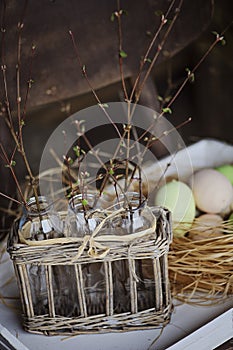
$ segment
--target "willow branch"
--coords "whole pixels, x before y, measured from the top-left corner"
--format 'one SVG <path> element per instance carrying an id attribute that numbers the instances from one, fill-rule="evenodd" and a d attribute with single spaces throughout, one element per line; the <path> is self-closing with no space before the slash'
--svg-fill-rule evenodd
<path id="1" fill-rule="evenodd" d="M 129 99 L 126 87 L 123 69 L 123 56 L 122 58 L 123 47 L 122 26 L 121 17 L 123 13 L 123 12 L 120 8 L 120 0 L 117 0 L 117 12 L 115 12 L 115 15 L 117 19 L 118 25 L 118 45 L 119 49 L 118 54 L 119 66 L 121 81 L 123 91 L 124 95 L 126 101 L 130 100 Z"/>

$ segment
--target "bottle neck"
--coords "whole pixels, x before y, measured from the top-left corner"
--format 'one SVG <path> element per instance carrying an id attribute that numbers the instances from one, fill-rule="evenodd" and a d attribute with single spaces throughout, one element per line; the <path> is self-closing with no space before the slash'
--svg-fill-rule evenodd
<path id="1" fill-rule="evenodd" d="M 141 195 L 137 192 L 128 192 L 124 194 L 122 194 L 117 198 L 115 207 L 118 209 L 123 207 L 127 211 L 133 213 L 137 212 L 138 210 L 142 209 L 146 206 L 147 202 L 146 198 L 142 195 Z"/>
<path id="2" fill-rule="evenodd" d="M 41 216 L 48 214 L 48 213 L 51 208 L 51 204 L 49 207 L 46 197 L 42 196 L 38 196 L 38 202 L 35 197 L 31 197 L 27 203 L 26 206 L 27 215 L 32 217 L 36 217 Z"/>
<path id="3" fill-rule="evenodd" d="M 96 197 L 94 196 L 96 195 L 88 194 L 84 196 L 81 194 L 77 194 L 79 195 L 76 195 L 70 199 L 68 205 L 68 209 L 74 212 L 75 214 L 82 213 L 84 214 L 90 210 L 94 209 Z"/>
<path id="4" fill-rule="evenodd" d="M 95 208 L 96 195 L 89 194 L 85 195 L 85 198 L 82 194 L 78 194 L 73 197 L 69 200 L 68 207 L 68 213 L 66 221 L 66 225 L 68 232 L 68 236 L 82 236 L 88 233 L 93 232 L 96 227 L 97 223 L 96 218 L 93 218 L 89 215 Z"/>

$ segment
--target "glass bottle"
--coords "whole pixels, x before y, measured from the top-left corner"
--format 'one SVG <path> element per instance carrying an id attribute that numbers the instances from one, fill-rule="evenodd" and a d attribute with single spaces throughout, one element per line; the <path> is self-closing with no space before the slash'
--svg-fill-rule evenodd
<path id="1" fill-rule="evenodd" d="M 77 194 L 69 200 L 65 228 L 66 226 L 66 234 L 70 237 L 82 238 L 86 235 L 91 235 L 101 220 L 97 215 L 93 215 L 96 209 L 96 196 L 93 194 L 85 194 L 85 198 L 82 194 Z M 82 264 L 82 272 L 84 287 L 87 310 L 88 315 L 101 314 L 105 312 L 106 298 L 105 277 L 104 266 L 102 262 L 91 262 Z"/>
<path id="2" fill-rule="evenodd" d="M 35 240 L 39 241 L 42 240 L 58 238 L 63 236 L 63 225 L 58 213 L 54 209 L 52 204 L 48 204 L 46 197 L 42 196 L 37 197 L 37 201 L 35 197 L 31 197 L 23 209 L 23 214 L 19 223 L 19 231 L 26 240 Z M 35 314 L 40 315 L 48 314 L 49 310 L 48 303 L 48 297 L 46 277 L 46 267 L 42 264 L 27 264 L 27 268 L 32 297 L 33 306 Z M 53 277 L 54 279 L 54 272 Z"/>
<path id="3" fill-rule="evenodd" d="M 125 209 L 112 223 L 112 232 L 116 235 L 126 235 L 144 231 L 145 230 L 151 228 L 155 220 L 155 217 L 152 211 L 147 205 L 147 201 L 145 197 L 136 192 L 128 192 L 121 195 L 116 199 L 115 204 L 116 209 L 124 208 Z M 127 259 L 123 260 L 114 261 L 113 266 L 114 294 L 114 307 L 117 312 L 125 312 L 130 311 L 131 304 L 130 291 L 130 280 L 129 263 Z M 144 266 L 147 266 L 145 259 L 134 259 L 135 266 L 135 270 L 137 278 L 137 291 L 138 311 L 141 310 L 152 307 L 147 301 L 153 299 L 154 288 L 154 279 L 147 280 L 145 276 Z"/>
<path id="4" fill-rule="evenodd" d="M 85 195 L 85 199 L 82 193 L 74 196 L 69 200 L 68 207 L 68 211 L 65 223 L 66 232 L 69 237 L 82 237 L 93 232 L 97 225 L 98 219 L 90 217 L 91 212 L 94 211 L 95 201 L 95 195 L 91 194 Z"/>
<path id="5" fill-rule="evenodd" d="M 122 194 L 116 199 L 115 204 L 115 209 L 119 209 L 123 207 L 125 210 L 113 223 L 113 228 L 117 228 L 118 225 L 123 231 L 122 234 L 127 234 L 139 232 L 146 229 L 150 228 L 152 223 L 154 219 L 154 215 L 150 209 L 147 205 L 147 201 L 144 196 L 137 192 L 126 192 L 124 195 Z"/>
<path id="6" fill-rule="evenodd" d="M 22 234 L 24 238 L 34 240 L 41 240 L 62 237 L 63 235 L 63 224 L 58 213 L 54 209 L 52 204 L 48 204 L 46 197 L 42 196 L 38 196 L 37 201 L 35 197 L 31 197 L 23 209 L 23 214 L 20 220 L 19 225 L 19 229 Z"/>

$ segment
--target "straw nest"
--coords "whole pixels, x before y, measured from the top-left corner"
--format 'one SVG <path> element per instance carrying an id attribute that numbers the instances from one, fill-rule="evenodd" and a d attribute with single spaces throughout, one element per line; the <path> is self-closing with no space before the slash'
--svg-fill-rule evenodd
<path id="1" fill-rule="evenodd" d="M 199 229 L 200 235 L 200 239 L 193 240 L 189 237 L 189 233 L 185 236 L 180 238 L 174 237 L 169 254 L 169 273 L 172 291 L 172 295 L 175 296 L 183 301 L 196 303 L 208 300 L 216 301 L 232 294 L 233 294 L 233 226 L 232 221 L 225 221 L 218 227 L 212 227 L 213 232 L 217 230 L 218 234 L 208 235 L 208 238 L 204 238 L 205 227 L 200 225 Z"/>

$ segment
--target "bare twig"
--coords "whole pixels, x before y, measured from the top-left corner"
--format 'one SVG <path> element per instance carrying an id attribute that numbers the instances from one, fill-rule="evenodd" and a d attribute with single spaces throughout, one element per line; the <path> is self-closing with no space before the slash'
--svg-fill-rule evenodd
<path id="1" fill-rule="evenodd" d="M 129 99 L 126 87 L 124 74 L 123 69 L 123 61 L 124 57 L 122 57 L 127 55 L 123 50 L 122 26 L 121 19 L 123 12 L 120 7 L 120 0 L 117 0 L 117 10 L 115 13 L 116 19 L 117 17 L 118 27 L 118 45 L 119 52 L 118 50 L 119 67 L 121 80 L 123 92 L 124 93 L 125 101 L 129 101 Z"/>
<path id="2" fill-rule="evenodd" d="M 84 76 L 87 83 L 99 106 L 103 111 L 105 115 L 115 129 L 120 139 L 121 137 L 121 135 L 117 126 L 113 121 L 110 116 L 107 112 L 105 107 L 104 105 L 99 98 L 90 81 L 86 70 L 86 66 L 82 63 L 79 52 L 77 43 L 71 30 L 69 30 L 69 34 L 71 37 L 76 56 L 77 59 L 83 75 Z"/>
<path id="3" fill-rule="evenodd" d="M 0 191 L 0 196 L 1 196 L 10 200 L 11 201 L 16 203 L 20 205 L 23 204 L 21 202 L 9 196 L 8 195 L 1 192 Z M 5 208 L 0 208 L 1 211 L 5 210 L 3 209 Z"/>
<path id="4" fill-rule="evenodd" d="M 4 92 L 5 96 L 6 114 L 5 120 L 13 139 L 15 143 L 15 147 L 10 160 L 2 144 L 1 146 L 1 150 L 7 165 L 9 168 L 13 177 L 20 195 L 23 199 L 23 195 L 18 181 L 14 170 L 12 166 L 12 158 L 17 150 L 21 156 L 25 165 L 30 181 L 36 201 L 38 211 L 40 211 L 40 206 L 38 198 L 38 193 L 36 180 L 31 169 L 24 147 L 23 135 L 22 134 L 23 120 L 26 114 L 26 105 L 28 97 L 28 91 L 26 92 L 26 96 L 24 106 L 23 114 L 21 116 L 21 102 L 22 102 L 20 89 L 21 79 L 20 75 L 21 69 L 21 51 L 22 39 L 21 41 L 22 30 L 24 26 L 24 19 L 27 6 L 29 0 L 25 0 L 23 8 L 18 26 L 17 54 L 16 75 L 16 95 L 17 111 L 18 129 L 14 126 L 10 104 L 8 93 L 7 79 L 6 72 L 7 67 L 5 63 L 5 55 L 4 51 L 5 41 L 5 30 L 2 30 L 2 45 L 1 60 L 2 62 L 1 67 L 3 79 Z M 22 201 L 25 205 L 25 200 Z M 30 69 L 30 75 L 31 73 L 31 67 Z M 6 8 L 4 7 L 4 12 Z M 4 21 L 2 19 L 2 24 Z"/>
<path id="5" fill-rule="evenodd" d="M 216 37 L 214 41 L 200 59 L 197 63 L 192 70 L 189 70 L 187 76 L 182 83 L 174 95 L 166 106 L 166 108 L 170 108 L 175 101 L 178 97 L 184 88 L 186 84 L 190 81 L 190 77 L 193 76 L 196 71 L 203 62 L 212 51 L 218 43 L 224 40 L 224 34 L 229 28 L 232 24 L 233 22 L 232 22 L 220 33 L 222 34 L 216 34 Z M 143 137 L 145 137 L 147 132 L 148 132 L 154 127 L 154 123 L 152 123 L 145 132 L 141 135 L 139 140 L 136 141 L 140 141 Z M 183 122 L 178 126 L 175 128 L 179 128 L 190 122 L 191 120 L 189 117 L 187 120 Z M 157 119 L 161 117 L 165 114 L 165 110 L 162 110 Z M 154 140 L 153 143 L 159 140 L 160 137 L 164 136 L 164 132 L 163 135 L 161 135 Z M 149 144 L 146 146 L 149 147 Z M 152 144 L 151 142 L 150 147 Z M 170 130 L 169 133 L 171 132 Z"/>
<path id="6" fill-rule="evenodd" d="M 19 182 L 15 173 L 14 168 L 13 170 L 14 165 L 13 161 L 9 159 L 4 148 L 2 144 L 0 142 L 0 147 L 2 154 L 1 156 L 4 161 L 5 162 L 7 167 L 9 168 L 15 183 L 21 197 L 24 204 L 26 204 L 24 198 L 21 188 L 19 184 Z"/>
<path id="7" fill-rule="evenodd" d="M 203 62 L 214 48 L 216 45 L 224 39 L 224 34 L 229 27 L 229 24 L 220 35 L 218 34 L 217 33 L 216 38 L 214 41 L 207 50 L 192 70 L 188 71 L 187 77 L 185 79 L 176 92 L 169 102 L 166 107 L 168 108 L 172 107 L 171 106 L 180 94 L 183 89 L 184 89 L 185 85 L 189 82 L 190 78 L 190 76 L 193 76 L 196 71 Z M 160 114 L 163 115 L 164 113 Z"/>
<path id="8" fill-rule="evenodd" d="M 106 172 L 107 176 L 113 180 L 113 182 L 117 184 L 122 194 L 125 195 L 124 191 L 116 177 L 115 177 L 113 173 L 111 173 L 106 165 L 101 159 L 96 151 L 95 151 L 93 146 L 88 138 L 85 133 L 82 133 L 82 136 L 85 142 L 89 149 L 90 150 L 91 150 L 93 154 L 101 166 Z M 102 192 L 99 192 L 99 196 L 101 196 Z M 77 128 L 79 128 L 79 125 L 76 123 Z M 78 130 L 79 132 L 79 129 Z"/>
<path id="9" fill-rule="evenodd" d="M 3 82 L 5 97 L 5 101 L 6 111 L 8 119 L 7 118 L 6 122 L 10 129 L 11 127 L 13 130 L 13 120 L 11 111 L 9 98 L 8 91 L 7 79 L 6 74 L 7 67 L 4 63 L 3 65 L 2 63 L 1 68 L 3 78 Z"/>
<path id="10" fill-rule="evenodd" d="M 32 45 L 31 50 L 31 55 L 29 65 L 29 74 L 27 84 L 26 94 L 25 96 L 23 109 L 21 117 L 21 124 L 20 122 L 21 129 L 24 125 L 24 121 L 26 116 L 26 111 L 29 94 L 29 92 L 32 86 L 33 81 L 32 78 L 32 73 L 33 61 L 35 53 L 36 46 L 34 45 Z"/>
<path id="11" fill-rule="evenodd" d="M 137 104 L 139 100 L 143 89 L 146 82 L 151 72 L 151 71 L 155 64 L 159 56 L 174 25 L 177 19 L 181 9 L 183 2 L 183 0 L 180 0 L 178 7 L 176 9 L 175 14 L 164 35 L 163 38 L 157 47 L 157 50 L 149 66 L 141 84 L 139 84 L 137 93 L 135 97 L 136 97 L 135 100 Z M 161 24 L 165 24 L 167 20 L 167 18 L 163 17 L 162 16 Z M 170 12 L 170 6 L 168 11 Z"/>
<path id="12" fill-rule="evenodd" d="M 139 71 L 132 89 L 129 100 L 132 101 L 133 99 L 134 94 L 137 89 L 138 85 L 140 81 L 141 74 L 144 67 L 149 58 L 150 53 L 162 29 L 167 22 L 168 18 L 169 15 L 173 7 L 176 0 L 173 0 L 170 5 L 166 13 L 166 14 L 161 16 L 161 20 L 159 28 L 156 31 L 145 53 L 140 65 Z"/>

